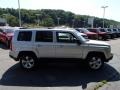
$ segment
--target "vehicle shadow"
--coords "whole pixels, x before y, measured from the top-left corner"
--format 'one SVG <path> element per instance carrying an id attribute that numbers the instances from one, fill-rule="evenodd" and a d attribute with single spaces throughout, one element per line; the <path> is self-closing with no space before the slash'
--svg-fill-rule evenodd
<path id="1" fill-rule="evenodd" d="M 100 70 L 96 71 L 92 71 L 87 69 L 83 66 L 79 64 L 73 63 L 50 63 L 48 64 L 44 64 L 41 66 L 35 71 L 24 71 L 20 68 L 18 64 L 15 65 L 8 69 L 3 75 L 0 81 L 0 85 L 9 86 L 24 86 L 41 87 L 50 87 L 73 86 L 82 86 L 83 89 L 86 88 L 88 83 L 93 82 L 98 82 L 103 80 L 112 81 L 116 81 L 120 80 L 120 75 L 114 68 L 107 64 Z"/>

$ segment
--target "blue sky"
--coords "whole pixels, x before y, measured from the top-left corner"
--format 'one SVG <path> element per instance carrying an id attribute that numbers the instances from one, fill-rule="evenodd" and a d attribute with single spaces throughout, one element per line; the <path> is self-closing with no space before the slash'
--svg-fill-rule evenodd
<path id="1" fill-rule="evenodd" d="M 120 0 L 20 0 L 20 4 L 21 8 L 30 9 L 61 9 L 66 11 L 70 11 L 76 14 L 86 15 L 95 16 L 102 18 L 103 16 L 103 9 L 101 7 L 104 5 L 109 7 L 107 8 L 106 9 L 105 18 L 114 20 L 119 21 L 120 21 L 119 8 L 120 10 Z M 3 8 L 18 8 L 18 0 L 0 0 L 0 7 Z"/>

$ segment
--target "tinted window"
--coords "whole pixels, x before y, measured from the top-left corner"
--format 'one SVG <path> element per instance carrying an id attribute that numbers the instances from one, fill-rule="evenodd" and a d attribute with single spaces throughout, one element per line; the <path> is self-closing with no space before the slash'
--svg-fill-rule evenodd
<path id="1" fill-rule="evenodd" d="M 113 29 L 113 31 L 118 31 L 115 29 Z"/>
<path id="2" fill-rule="evenodd" d="M 105 30 L 104 29 L 100 29 L 101 32 L 105 32 Z"/>
<path id="3" fill-rule="evenodd" d="M 111 31 L 111 29 L 108 29 L 108 31 Z"/>
<path id="4" fill-rule="evenodd" d="M 68 43 L 75 43 L 77 39 L 70 33 L 64 32 L 58 32 L 57 35 L 57 42 Z"/>
<path id="5" fill-rule="evenodd" d="M 50 31 L 37 31 L 36 34 L 36 41 L 39 42 L 53 42 L 53 33 Z"/>
<path id="6" fill-rule="evenodd" d="M 18 39 L 16 40 L 21 41 L 31 41 L 32 36 L 32 32 L 30 31 L 20 31 L 18 37 Z"/>

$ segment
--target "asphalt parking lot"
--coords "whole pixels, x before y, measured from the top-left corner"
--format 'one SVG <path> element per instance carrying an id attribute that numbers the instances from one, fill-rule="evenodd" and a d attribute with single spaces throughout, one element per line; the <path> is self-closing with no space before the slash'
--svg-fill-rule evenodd
<path id="1" fill-rule="evenodd" d="M 120 39 L 116 39 L 114 40 L 104 41 L 106 42 L 110 44 L 111 44 L 113 55 L 114 53 L 114 58 L 108 63 L 100 70 L 95 72 L 85 69 L 82 65 L 74 63 L 54 63 L 44 64 L 35 71 L 28 72 L 24 71 L 19 67 L 19 63 L 15 61 L 8 57 L 9 50 L 4 47 L 3 44 L 0 44 L 0 90 L 79 90 L 86 89 L 90 83 L 94 83 L 99 82 L 103 80 L 107 80 L 109 82 L 116 82 L 120 81 Z"/>

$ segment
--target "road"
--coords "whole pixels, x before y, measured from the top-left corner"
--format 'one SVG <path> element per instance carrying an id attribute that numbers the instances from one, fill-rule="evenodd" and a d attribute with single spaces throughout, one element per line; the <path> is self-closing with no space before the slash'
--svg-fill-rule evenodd
<path id="1" fill-rule="evenodd" d="M 103 80 L 107 80 L 109 82 L 115 82 L 120 81 L 120 39 L 116 39 L 116 40 L 105 41 L 110 44 L 111 44 L 112 50 L 112 51 L 114 54 L 114 58 L 109 63 L 105 64 L 105 65 L 101 70 L 97 71 L 91 71 L 85 68 L 81 65 L 76 63 L 52 63 L 44 64 L 37 69 L 36 71 L 32 71 L 30 72 L 24 71 L 19 67 L 19 63 L 15 61 L 8 57 L 9 50 L 7 50 L 1 43 L 0 46 L 0 90 L 82 90 L 87 88 L 89 84 L 99 82 Z"/>

